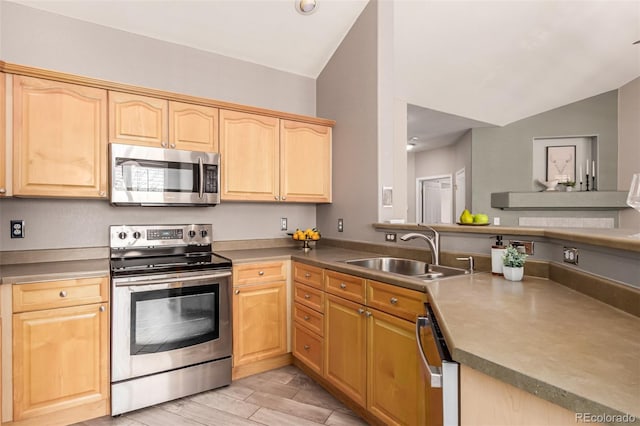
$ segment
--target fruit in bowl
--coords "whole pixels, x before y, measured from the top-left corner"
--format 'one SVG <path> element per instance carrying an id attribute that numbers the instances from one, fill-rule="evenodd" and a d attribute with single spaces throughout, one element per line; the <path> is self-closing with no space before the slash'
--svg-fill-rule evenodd
<path id="1" fill-rule="evenodd" d="M 459 223 L 470 225 L 468 224 L 484 225 L 489 223 L 489 216 L 483 213 L 472 214 L 468 209 L 464 209 L 459 219 Z"/>
<path id="2" fill-rule="evenodd" d="M 309 240 L 316 241 L 320 239 L 321 235 L 317 228 L 308 228 L 304 231 L 298 229 L 294 232 L 292 236 L 294 240 Z"/>

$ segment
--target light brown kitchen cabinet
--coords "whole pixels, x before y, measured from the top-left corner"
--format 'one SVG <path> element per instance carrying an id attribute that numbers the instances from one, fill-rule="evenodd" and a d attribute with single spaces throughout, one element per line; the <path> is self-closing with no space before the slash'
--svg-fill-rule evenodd
<path id="1" fill-rule="evenodd" d="M 292 276 L 294 281 L 293 334 L 293 341 L 292 348 L 293 356 L 299 360 L 318 374 L 322 376 L 324 367 L 324 305 L 323 278 L 324 272 L 321 268 L 293 261 L 292 270 Z"/>
<path id="2" fill-rule="evenodd" d="M 169 104 L 169 141 L 170 147 L 183 150 L 209 152 L 218 152 L 218 109 L 206 106 L 170 101 Z"/>
<path id="3" fill-rule="evenodd" d="M 7 172 L 6 165 L 6 88 L 5 81 L 6 77 L 4 73 L 0 73 L 0 198 L 7 195 L 10 191 L 8 191 L 6 177 Z"/>
<path id="4" fill-rule="evenodd" d="M 324 376 L 328 381 L 361 406 L 366 407 L 366 398 L 367 384 L 366 369 L 367 365 L 366 324 L 365 309 L 363 305 L 329 294 L 326 299 L 325 306 L 325 339 Z"/>
<path id="5" fill-rule="evenodd" d="M 313 202 L 331 202 L 331 127 L 314 125 L 243 112 L 220 110 L 220 145 L 222 176 L 222 187 L 221 198 L 225 200 L 246 201 Z"/>
<path id="6" fill-rule="evenodd" d="M 264 263 L 234 265 L 233 327 L 233 364 L 234 368 L 281 355 L 287 354 L 287 310 L 285 262 L 266 262 Z"/>
<path id="7" fill-rule="evenodd" d="M 281 119 L 280 124 L 280 196 L 283 201 L 300 202 L 326 203 L 331 202 L 331 172 L 332 129 L 329 127 Z"/>
<path id="8" fill-rule="evenodd" d="M 74 198 L 107 198 L 107 94 L 106 90 L 30 77 L 13 76 L 13 195 L 20 196 L 65 197 Z"/>
<path id="9" fill-rule="evenodd" d="M 60 425 L 78 422 L 109 414 L 109 390 L 110 386 L 109 369 L 109 327 L 108 276 L 91 278 L 13 285 L 14 302 L 13 327 L 13 424 L 37 424 Z"/>

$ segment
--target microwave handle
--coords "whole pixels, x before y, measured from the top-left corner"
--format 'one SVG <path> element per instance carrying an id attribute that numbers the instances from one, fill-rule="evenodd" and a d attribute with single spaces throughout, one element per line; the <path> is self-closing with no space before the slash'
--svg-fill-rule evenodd
<path id="1" fill-rule="evenodd" d="M 423 316 L 419 316 L 416 321 L 416 340 L 418 348 L 418 351 L 422 360 L 422 362 L 429 375 L 429 381 L 432 388 L 442 388 L 442 377 L 441 370 L 436 366 L 430 365 L 423 348 L 422 341 L 421 333 L 421 329 L 426 327 L 430 327 L 429 318 Z"/>
<path id="2" fill-rule="evenodd" d="M 204 171 L 203 162 L 201 157 L 198 158 L 199 176 L 199 190 L 198 188 L 199 194 L 199 198 L 202 199 L 204 195 Z"/>

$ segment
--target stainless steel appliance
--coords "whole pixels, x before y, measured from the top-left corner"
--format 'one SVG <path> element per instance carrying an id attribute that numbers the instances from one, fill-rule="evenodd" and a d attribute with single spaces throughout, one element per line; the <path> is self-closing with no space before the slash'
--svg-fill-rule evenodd
<path id="1" fill-rule="evenodd" d="M 110 259 L 112 298 L 111 375 L 111 414 L 115 415 L 192 394 L 230 384 L 232 343 L 231 324 L 231 261 L 212 252 L 212 225 L 172 225 L 162 226 L 122 225 L 110 227 Z"/>
<path id="2" fill-rule="evenodd" d="M 426 316 L 419 316 L 416 321 L 416 338 L 427 385 L 426 393 L 429 400 L 426 404 L 429 408 L 429 424 L 438 424 L 448 426 L 459 426 L 459 364 L 453 360 L 447 346 L 443 335 L 431 306 L 425 303 Z"/>
<path id="3" fill-rule="evenodd" d="M 194 205 L 211 206 L 218 204 L 220 200 L 219 189 L 219 154 L 215 153 L 199 152 L 118 144 L 110 144 L 110 163 L 111 167 L 110 182 L 110 202 L 115 205 L 164 206 Z"/>

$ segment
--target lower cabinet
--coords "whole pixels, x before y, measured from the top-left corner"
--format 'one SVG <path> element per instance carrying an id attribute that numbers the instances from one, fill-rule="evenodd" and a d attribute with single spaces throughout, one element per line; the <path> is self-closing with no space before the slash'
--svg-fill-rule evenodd
<path id="1" fill-rule="evenodd" d="M 325 332 L 324 309 L 323 275 L 325 271 L 321 268 L 294 262 L 292 268 L 292 275 L 294 280 L 293 335 L 292 353 L 294 357 L 300 360 L 318 375 L 322 375 L 324 367 L 324 340 Z"/>
<path id="2" fill-rule="evenodd" d="M 35 424 L 60 425 L 78 422 L 109 414 L 109 332 L 108 277 L 100 277 L 17 285 L 13 285 L 13 424 Z"/>

